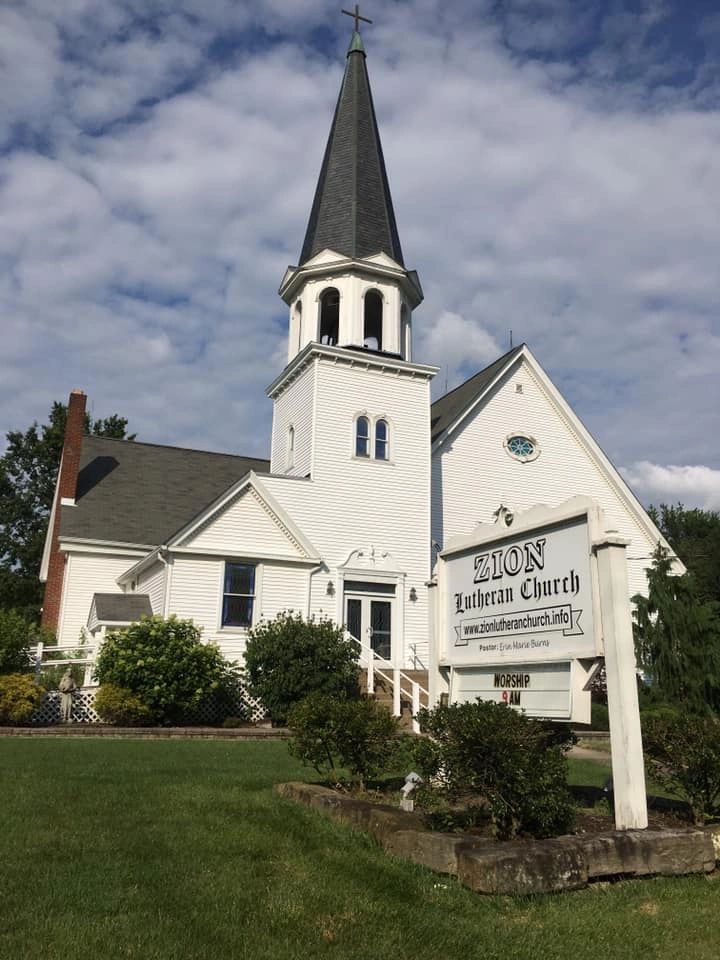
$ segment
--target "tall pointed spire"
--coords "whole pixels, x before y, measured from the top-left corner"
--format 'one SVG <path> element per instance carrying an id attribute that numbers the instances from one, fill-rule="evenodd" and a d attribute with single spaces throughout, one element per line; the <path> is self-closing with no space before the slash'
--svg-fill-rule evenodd
<path id="1" fill-rule="evenodd" d="M 403 267 L 403 257 L 393 209 L 366 66 L 366 57 L 361 37 L 357 29 L 353 33 L 347 56 L 346 68 L 323 161 L 300 259 L 301 266 L 323 249 L 329 248 L 347 257 L 363 259 L 383 251 Z"/>

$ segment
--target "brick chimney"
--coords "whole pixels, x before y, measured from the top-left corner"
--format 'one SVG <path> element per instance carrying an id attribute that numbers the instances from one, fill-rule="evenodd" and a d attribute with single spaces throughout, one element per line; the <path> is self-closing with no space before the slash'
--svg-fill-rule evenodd
<path id="1" fill-rule="evenodd" d="M 51 629 L 56 629 L 58 624 L 64 576 L 65 554 L 59 551 L 59 538 L 61 514 L 64 508 L 72 508 L 75 502 L 85 424 L 86 394 L 80 390 L 73 390 L 69 398 L 63 448 L 57 483 L 53 514 L 51 518 L 52 525 L 49 560 L 42 613 L 42 625 Z"/>

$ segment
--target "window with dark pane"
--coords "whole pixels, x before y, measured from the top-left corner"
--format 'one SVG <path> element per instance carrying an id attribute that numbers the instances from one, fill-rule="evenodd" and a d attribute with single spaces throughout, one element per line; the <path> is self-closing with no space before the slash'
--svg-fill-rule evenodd
<path id="1" fill-rule="evenodd" d="M 328 288 L 322 294 L 320 300 L 320 326 L 319 337 L 320 343 L 328 345 L 337 345 L 339 337 L 339 308 L 340 298 L 338 290 L 334 288 Z"/>
<path id="2" fill-rule="evenodd" d="M 355 450 L 356 456 L 363 457 L 369 457 L 370 453 L 370 437 L 369 418 L 362 416 L 357 418 L 356 425 L 356 443 Z"/>
<path id="3" fill-rule="evenodd" d="M 248 627 L 252 625 L 252 621 L 255 587 L 255 565 L 251 564 L 226 562 L 225 567 L 222 619 L 222 626 L 231 626 Z"/>
<path id="4" fill-rule="evenodd" d="M 383 303 L 382 297 L 377 291 L 371 290 L 366 293 L 364 300 L 364 346 L 370 349 L 381 351 L 382 347 Z"/>
<path id="5" fill-rule="evenodd" d="M 388 460 L 388 423 L 383 419 L 379 419 L 375 426 L 375 459 Z"/>

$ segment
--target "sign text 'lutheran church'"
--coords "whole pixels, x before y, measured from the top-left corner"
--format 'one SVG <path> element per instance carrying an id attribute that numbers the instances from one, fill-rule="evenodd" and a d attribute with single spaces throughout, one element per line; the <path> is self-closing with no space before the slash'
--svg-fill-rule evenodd
<path id="1" fill-rule="evenodd" d="M 448 557 L 447 623 L 452 628 L 452 648 L 446 651 L 446 658 L 455 663 L 500 664 L 521 659 L 525 662 L 591 657 L 597 654 L 594 634 L 590 548 L 587 522 L 581 517 L 534 532 L 531 536 L 513 536 L 508 528 L 506 538 L 486 548 L 479 547 Z"/>

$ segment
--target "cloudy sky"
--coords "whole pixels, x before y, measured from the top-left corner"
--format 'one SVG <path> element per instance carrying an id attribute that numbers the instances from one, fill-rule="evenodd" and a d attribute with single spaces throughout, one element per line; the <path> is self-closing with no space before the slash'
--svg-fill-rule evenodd
<path id="1" fill-rule="evenodd" d="M 720 10 L 715 0 L 370 0 L 362 11 L 376 21 L 363 35 L 406 263 L 419 270 L 427 299 L 415 315 L 415 357 L 442 366 L 437 388 L 452 387 L 508 349 L 509 335 L 525 341 L 642 499 L 720 508 L 720 268 Z M 141 440 L 257 455 L 267 452 L 271 409 L 263 390 L 285 363 L 286 312 L 276 292 L 286 266 L 297 262 L 353 24 L 333 0 L 4 0 L 0 14 L 0 434 L 45 419 L 52 401 L 83 387 L 95 416 L 125 415 Z"/>

